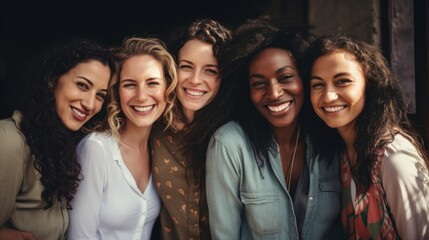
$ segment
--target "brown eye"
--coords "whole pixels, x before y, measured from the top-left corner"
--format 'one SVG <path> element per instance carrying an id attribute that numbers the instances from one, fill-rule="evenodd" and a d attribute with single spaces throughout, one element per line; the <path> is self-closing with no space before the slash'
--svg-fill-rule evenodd
<path id="1" fill-rule="evenodd" d="M 179 68 L 181 70 L 187 71 L 191 71 L 192 69 L 193 68 L 189 65 L 180 65 Z"/>
<path id="2" fill-rule="evenodd" d="M 80 88 L 84 90 L 89 90 L 89 86 L 83 82 L 77 82 L 76 85 Z"/>

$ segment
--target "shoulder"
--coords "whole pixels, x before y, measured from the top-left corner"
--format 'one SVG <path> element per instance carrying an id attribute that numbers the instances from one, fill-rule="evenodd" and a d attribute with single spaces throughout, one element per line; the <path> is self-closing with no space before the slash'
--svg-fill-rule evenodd
<path id="1" fill-rule="evenodd" d="M 77 147 L 78 151 L 79 150 L 86 148 L 92 148 L 98 146 L 106 148 L 109 148 L 115 141 L 114 137 L 110 133 L 104 132 L 92 132 L 84 137 L 79 143 Z"/>
<path id="2" fill-rule="evenodd" d="M 244 131 L 238 123 L 234 121 L 231 121 L 227 123 L 218 128 L 213 135 L 213 139 L 214 138 L 218 140 L 228 140 L 235 141 L 239 139 L 244 137 L 245 135 Z"/>
<path id="3" fill-rule="evenodd" d="M 428 171 L 425 163 L 423 159 L 418 152 L 417 148 L 414 145 L 409 139 L 400 134 L 396 134 L 392 142 L 386 145 L 381 165 L 383 171 L 389 172 L 389 175 L 401 177 L 404 177 L 417 174 L 421 176 L 424 172 L 427 176 Z M 421 174 L 418 174 L 419 171 Z"/>
<path id="4" fill-rule="evenodd" d="M 232 121 L 223 125 L 218 129 L 216 131 L 213 135 L 210 142 L 208 147 L 208 151 L 223 152 L 228 152 L 233 155 L 237 154 L 248 153 L 252 152 L 251 145 L 244 132 L 240 125 L 237 123 Z"/>
<path id="5" fill-rule="evenodd" d="M 393 164 L 397 164 L 405 161 L 415 163 L 423 160 L 419 154 L 417 149 L 413 143 L 407 138 L 401 134 L 396 134 L 392 142 L 387 144 L 385 148 L 384 155 L 385 159 L 382 163 L 386 162 L 386 163 L 390 162 Z"/>
<path id="6" fill-rule="evenodd" d="M 24 170 L 25 166 L 30 163 L 31 154 L 30 149 L 26 142 L 26 139 L 23 133 L 19 130 L 19 126 L 21 115 L 17 112 L 15 112 L 13 118 L 4 119 L 0 120 L 0 175 L 5 179 L 12 177 L 17 178 Z M 16 120 L 17 114 L 20 116 Z"/>
<path id="7" fill-rule="evenodd" d="M 17 111 L 15 111 L 13 118 L 9 118 L 0 120 L 0 152 L 5 153 L 5 151 L 9 152 L 14 151 L 19 151 L 24 152 L 27 147 L 26 140 L 24 134 L 20 131 L 19 126 L 21 119 L 21 114 Z"/>
<path id="8" fill-rule="evenodd" d="M 417 153 L 417 150 L 415 146 L 408 138 L 401 134 L 396 134 L 394 137 L 393 141 L 387 144 L 386 147 L 386 154 L 389 155 L 399 152 L 406 152 L 413 153 Z"/>

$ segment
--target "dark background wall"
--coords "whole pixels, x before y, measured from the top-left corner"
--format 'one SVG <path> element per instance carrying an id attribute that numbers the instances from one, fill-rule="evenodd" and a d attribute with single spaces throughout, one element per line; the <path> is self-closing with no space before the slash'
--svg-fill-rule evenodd
<path id="1" fill-rule="evenodd" d="M 78 37 L 92 38 L 108 45 L 118 45 L 126 36 L 144 36 L 149 34 L 165 38 L 179 27 L 185 25 L 198 18 L 212 18 L 219 21 L 229 27 L 234 27 L 239 23 L 250 17 L 254 17 L 270 11 L 274 8 L 273 1 L 255 0 L 246 0 L 230 1 L 226 0 L 208 1 L 179 1 L 153 0 L 149 1 L 125 0 L 112 2 L 106 1 L 95 2 L 77 0 L 73 1 L 49 1 L 39 2 L 7 1 L 0 4 L 0 118 L 10 117 L 18 101 L 22 97 L 23 81 L 27 70 L 35 61 L 37 57 L 49 46 L 57 42 Z"/>
<path id="2" fill-rule="evenodd" d="M 314 27 L 312 31 L 316 35 L 339 29 L 364 40 L 378 45 L 400 74 L 408 93 L 411 106 L 410 117 L 420 127 L 429 146 L 429 44 L 429 1 L 397 0 L 232 0 L 200 1 L 170 0 L 146 0 L 98 1 L 94 2 L 89 0 L 28 2 L 20 0 L 0 2 L 0 119 L 10 116 L 22 95 L 24 78 L 28 68 L 35 64 L 37 56 L 49 46 L 60 41 L 78 37 L 92 38 L 108 45 L 118 45 L 127 36 L 144 36 L 150 34 L 164 39 L 178 28 L 188 24 L 197 18 L 214 18 L 229 27 L 233 28 L 246 19 L 256 17 L 262 14 L 285 17 L 293 24 L 307 24 Z M 410 54 L 414 48 L 415 57 Z M 400 20 L 405 17 L 406 21 Z"/>

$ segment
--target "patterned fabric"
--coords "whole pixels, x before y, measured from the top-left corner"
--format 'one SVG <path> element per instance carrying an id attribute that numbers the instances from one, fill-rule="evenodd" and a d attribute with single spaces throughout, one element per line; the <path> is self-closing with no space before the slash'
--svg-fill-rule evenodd
<path id="1" fill-rule="evenodd" d="M 174 240 L 184 239 L 188 240 L 195 239 L 210 239 L 210 234 L 208 222 L 208 213 L 205 192 L 201 192 L 199 184 L 191 179 L 186 179 L 186 171 L 188 164 L 181 150 L 181 144 L 183 141 L 183 134 L 169 130 L 163 131 L 165 126 L 161 124 L 156 124 L 152 130 L 151 142 L 153 163 L 152 167 L 154 182 L 156 186 L 163 204 L 160 215 L 162 232 L 162 239 L 176 239 Z"/>
<path id="2" fill-rule="evenodd" d="M 358 189 L 353 203 L 351 187 L 354 183 L 352 179 L 350 167 L 348 159 L 343 155 L 341 158 L 341 172 L 343 188 L 342 199 L 342 222 L 344 229 L 345 236 L 348 236 L 348 239 L 400 239 L 398 235 L 394 224 L 389 214 L 388 207 L 385 200 L 386 198 L 384 190 L 381 181 L 380 170 L 382 153 L 375 163 L 371 173 L 371 183 L 368 190 L 365 192 L 359 192 Z"/>

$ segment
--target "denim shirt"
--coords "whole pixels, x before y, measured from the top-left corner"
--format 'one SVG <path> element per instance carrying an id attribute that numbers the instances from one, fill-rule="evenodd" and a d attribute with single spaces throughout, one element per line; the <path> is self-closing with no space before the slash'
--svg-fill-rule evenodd
<path id="1" fill-rule="evenodd" d="M 334 237 L 341 238 L 341 231 L 335 233 L 336 229 L 341 229 L 339 218 L 341 185 L 339 175 L 339 159 L 335 158 L 329 163 L 324 159 L 312 158 L 311 145 L 306 137 L 307 146 L 306 159 L 310 177 L 310 183 L 305 216 L 300 237 L 299 234 L 292 199 L 288 192 L 283 174 L 279 152 L 271 153 L 267 162 L 261 170 L 259 170 L 249 141 L 239 124 L 231 121 L 217 130 L 211 139 L 207 152 L 206 173 L 206 186 L 211 232 L 213 239 L 323 239 Z"/>

